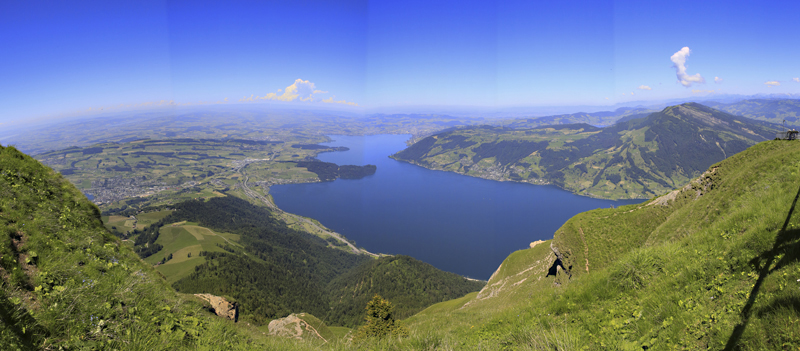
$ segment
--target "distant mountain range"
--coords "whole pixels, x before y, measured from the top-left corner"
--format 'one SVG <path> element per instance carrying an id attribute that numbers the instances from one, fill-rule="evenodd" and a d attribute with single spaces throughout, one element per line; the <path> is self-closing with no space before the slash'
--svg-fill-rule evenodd
<path id="1" fill-rule="evenodd" d="M 647 198 L 666 192 L 697 176 L 709 166 L 764 140 L 773 139 L 780 128 L 776 125 L 737 116 L 695 103 L 685 103 L 648 114 L 635 109 L 622 112 L 633 112 L 616 124 L 602 129 L 586 124 L 566 124 L 519 129 L 489 126 L 471 127 L 452 130 L 425 138 L 391 157 L 432 169 L 445 170 L 488 179 L 518 181 L 539 184 L 554 184 L 578 194 L 609 199 Z M 591 117 L 604 118 L 601 114 L 586 114 Z M 574 114 L 562 118 L 577 118 Z M 526 126 L 522 123 L 514 126 Z"/>
<path id="2" fill-rule="evenodd" d="M 788 126 L 796 126 L 800 125 L 800 99 L 751 99 L 749 100 L 743 100 L 732 103 L 705 102 L 704 104 L 711 107 L 736 115 L 747 117 L 752 119 L 770 122 L 778 124 L 782 124 L 785 119 Z"/>

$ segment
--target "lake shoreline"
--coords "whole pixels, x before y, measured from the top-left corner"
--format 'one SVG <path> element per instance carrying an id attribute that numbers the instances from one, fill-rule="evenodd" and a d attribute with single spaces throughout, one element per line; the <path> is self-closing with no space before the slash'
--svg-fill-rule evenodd
<path id="1" fill-rule="evenodd" d="M 390 158 L 393 154 L 405 148 L 406 135 L 341 136 L 333 135 L 327 145 L 346 146 L 350 151 L 320 154 L 320 161 L 341 164 L 373 164 L 377 166 L 376 174 L 357 180 L 339 179 L 335 181 L 272 186 L 270 192 L 276 205 L 284 211 L 317 220 L 326 227 L 345 236 L 370 252 L 408 255 L 446 271 L 481 280 L 488 279 L 493 271 L 511 252 L 528 248 L 531 241 L 551 239 L 560 226 L 575 214 L 593 209 L 642 202 L 638 200 L 617 201 L 592 198 L 571 193 L 552 185 L 530 186 L 508 181 L 496 181 L 449 172 L 440 172 Z"/>

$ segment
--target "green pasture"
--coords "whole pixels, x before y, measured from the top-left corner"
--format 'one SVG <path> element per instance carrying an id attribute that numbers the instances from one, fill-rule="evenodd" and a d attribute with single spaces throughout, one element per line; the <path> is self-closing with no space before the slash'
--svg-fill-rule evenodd
<path id="1" fill-rule="evenodd" d="M 205 258 L 200 256 L 200 251 L 213 251 L 220 252 L 225 250 L 216 245 L 225 245 L 238 246 L 234 240 L 238 240 L 238 235 L 224 233 L 218 234 L 207 228 L 194 225 L 180 224 L 164 225 L 160 230 L 160 236 L 155 242 L 163 246 L 162 250 L 143 260 L 153 266 L 171 253 L 174 257 L 165 263 L 157 266 L 157 270 L 166 276 L 168 282 L 172 283 L 190 274 L 196 266 L 205 262 Z"/>
<path id="2" fill-rule="evenodd" d="M 173 212 L 170 210 L 165 210 L 163 211 L 159 211 L 144 213 L 136 215 L 138 222 L 138 227 L 143 227 L 148 226 L 162 219 Z"/>

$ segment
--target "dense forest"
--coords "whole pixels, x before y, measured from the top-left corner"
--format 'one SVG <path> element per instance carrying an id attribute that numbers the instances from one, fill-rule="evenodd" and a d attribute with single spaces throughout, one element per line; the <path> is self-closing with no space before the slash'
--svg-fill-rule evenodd
<path id="1" fill-rule="evenodd" d="M 370 261 L 363 264 L 332 281 L 327 289 L 332 293 L 331 312 L 326 322 L 353 327 L 363 322 L 363 308 L 376 293 L 395 304 L 395 317 L 402 319 L 410 316 L 433 304 L 462 296 L 482 288 L 486 282 L 468 280 L 456 274 L 439 270 L 431 265 L 408 256 L 398 255 Z"/>
<path id="2" fill-rule="evenodd" d="M 363 255 L 356 255 L 327 247 L 327 241 L 315 236 L 291 229 L 273 215 L 268 209 L 256 206 L 235 197 L 221 197 L 206 201 L 189 201 L 175 205 L 175 211 L 165 220 L 172 221 L 185 220 L 198 223 L 213 230 L 241 235 L 240 243 L 246 248 L 244 253 L 205 253 L 207 262 L 195 268 L 193 274 L 173 284 L 178 291 L 189 293 L 207 293 L 229 296 L 241 303 L 241 317 L 257 323 L 264 323 L 273 318 L 282 317 L 292 312 L 304 311 L 317 315 L 324 314 L 327 310 L 324 288 L 329 281 L 370 258 Z"/>
<path id="3" fill-rule="evenodd" d="M 162 249 L 162 245 L 154 242 L 158 239 L 160 227 L 167 223 L 164 218 L 158 222 L 146 227 L 142 230 L 135 229 L 131 235 L 136 236 L 134 243 L 134 251 L 143 259 L 152 255 L 158 252 Z"/>
<path id="4" fill-rule="evenodd" d="M 293 148 L 297 148 L 307 150 L 319 150 L 340 151 L 348 151 L 349 149 L 350 148 L 339 146 L 340 147 L 335 147 L 316 144 L 294 144 L 290 146 Z"/>
<path id="5" fill-rule="evenodd" d="M 317 174 L 320 180 L 325 181 L 332 181 L 337 178 L 350 179 L 359 179 L 374 174 L 377 168 L 375 165 L 367 165 L 363 166 L 347 165 L 339 166 L 334 163 L 315 161 L 302 161 L 297 163 L 297 167 L 304 167 L 309 171 Z"/>

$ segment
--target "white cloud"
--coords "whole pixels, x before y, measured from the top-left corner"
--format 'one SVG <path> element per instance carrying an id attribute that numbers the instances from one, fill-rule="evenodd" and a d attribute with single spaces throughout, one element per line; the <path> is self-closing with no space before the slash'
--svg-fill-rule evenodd
<path id="1" fill-rule="evenodd" d="M 324 103 L 329 103 L 344 104 L 352 106 L 357 106 L 359 105 L 353 102 L 348 102 L 344 100 L 334 101 L 334 97 L 333 96 L 326 99 L 320 100 Z"/>
<path id="2" fill-rule="evenodd" d="M 722 78 L 716 77 L 714 79 L 715 84 L 716 83 L 720 83 L 724 80 Z"/>
<path id="3" fill-rule="evenodd" d="M 652 88 L 648 86 L 644 85 L 640 85 L 637 89 L 642 90 L 652 90 Z"/>
<path id="4" fill-rule="evenodd" d="M 297 79 L 293 84 L 285 88 L 285 91 L 280 95 L 273 93 L 269 93 L 259 99 L 273 100 L 290 102 L 299 98 L 300 101 L 309 101 L 313 100 L 313 95 L 316 89 L 315 84 L 307 80 Z"/>
<path id="5" fill-rule="evenodd" d="M 705 79 L 698 73 L 694 75 L 688 75 L 686 72 L 686 61 L 691 52 L 688 47 L 683 47 L 683 48 L 671 56 L 670 60 L 672 61 L 676 70 L 676 75 L 679 81 L 682 85 L 686 87 L 690 87 L 694 83 L 705 83 Z"/>
<path id="6" fill-rule="evenodd" d="M 313 102 L 336 103 L 354 106 L 359 106 L 355 103 L 342 100 L 334 102 L 332 97 L 320 100 L 316 95 L 321 94 L 327 94 L 330 92 L 317 89 L 314 83 L 307 80 L 296 79 L 293 84 L 283 89 L 278 89 L 276 93 L 268 93 L 263 96 L 252 96 L 249 98 L 245 97 L 239 100 L 241 102 L 260 100 L 270 100 L 291 102 L 297 100 L 305 102 Z"/>
<path id="7" fill-rule="evenodd" d="M 714 90 L 705 90 L 693 89 L 692 92 L 694 94 L 709 93 L 713 93 L 716 91 Z"/>
<path id="8" fill-rule="evenodd" d="M 635 95 L 634 92 L 630 92 L 630 95 L 633 95 L 631 96 Z"/>
<path id="9" fill-rule="evenodd" d="M 764 84 L 770 87 L 779 86 L 781 85 L 780 82 L 776 81 L 768 81 L 764 83 Z"/>
<path id="10" fill-rule="evenodd" d="M 800 83 L 800 78 L 794 78 L 792 79 L 795 83 L 796 82 Z"/>
<path id="11" fill-rule="evenodd" d="M 607 97 L 603 98 L 606 100 L 609 100 L 609 98 Z"/>

